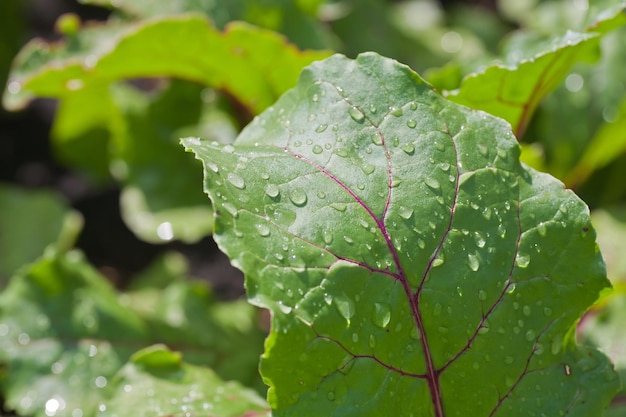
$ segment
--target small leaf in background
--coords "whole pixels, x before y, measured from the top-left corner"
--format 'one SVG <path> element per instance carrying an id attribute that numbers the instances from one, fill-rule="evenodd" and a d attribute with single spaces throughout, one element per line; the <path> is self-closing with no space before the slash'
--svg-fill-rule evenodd
<path id="1" fill-rule="evenodd" d="M 271 417 L 268 405 L 257 393 L 236 382 L 225 382 L 210 369 L 196 366 L 183 362 L 180 354 L 168 350 L 161 346 L 154 346 L 135 353 L 114 378 L 110 390 L 111 394 L 97 416 L 102 417 L 110 417 L 175 416 L 179 417 L 196 415 L 220 417 Z"/>
<path id="2" fill-rule="evenodd" d="M 502 118 L 510 123 L 516 136 L 521 139 L 534 112 L 541 100 L 561 83 L 574 63 L 591 59 L 598 44 L 599 35 L 572 33 L 552 41 L 550 45 L 524 41 L 524 46 L 518 45 L 510 48 L 514 53 L 508 57 L 504 63 L 491 65 L 482 71 L 465 77 L 459 89 L 447 92 L 446 97 L 457 103 L 485 111 Z M 530 53 L 524 49 L 530 47 Z"/>
<path id="3" fill-rule="evenodd" d="M 163 3 L 160 7 L 154 7 L 154 3 L 149 0 L 79 0 L 81 3 L 109 7 L 125 17 L 146 19 L 161 16 L 169 16 L 195 12 L 205 14 L 222 30 L 229 21 L 245 21 L 254 25 L 281 33 L 301 48 L 312 48 L 319 49 L 326 48 L 330 35 L 327 28 L 316 19 L 316 13 L 325 0 L 301 0 L 295 1 L 273 0 L 266 0 L 259 4 L 258 0 L 203 1 L 187 0 Z"/>
<path id="4" fill-rule="evenodd" d="M 155 343 L 163 343 L 183 353 L 187 361 L 199 365 L 213 367 L 220 376 L 228 380 L 235 378 L 249 386 L 260 386 L 257 365 L 264 334 L 256 327 L 256 310 L 245 302 L 217 303 L 204 283 L 177 279 L 159 290 L 150 286 L 151 279 L 145 278 L 142 288 L 122 295 L 117 294 L 100 274 L 91 267 L 77 250 L 60 255 L 49 251 L 43 258 L 29 268 L 22 268 L 0 296 L 0 360 L 3 369 L 0 382 L 7 406 L 21 414 L 34 416 L 71 415 L 94 416 L 105 400 L 111 379 L 136 350 Z M 162 267 L 176 269 L 150 272 L 153 277 L 170 276 L 179 268 L 167 261 Z"/>
<path id="5" fill-rule="evenodd" d="M 119 80 L 142 77 L 175 77 L 193 81 L 227 91 L 253 113 L 259 112 L 275 101 L 277 97 L 294 84 L 301 68 L 313 61 L 328 56 L 328 51 L 299 51 L 277 34 L 239 22 L 229 24 L 223 33 L 213 28 L 205 17 L 198 15 L 182 15 L 148 20 L 135 23 L 112 23 L 85 28 L 66 42 L 52 45 L 36 40 L 26 45 L 16 59 L 4 97 L 4 107 L 14 110 L 22 108 L 34 97 L 47 97 L 62 98 L 75 91 Z"/>
<path id="6" fill-rule="evenodd" d="M 22 266 L 38 259 L 47 247 L 54 244 L 62 250 L 72 247 L 82 223 L 79 213 L 71 211 L 65 202 L 57 195 L 49 191 L 27 191 L 0 184 L 0 290 L 5 287 L 10 277 Z"/>
<path id="7" fill-rule="evenodd" d="M 248 126 L 232 146 L 189 138 L 182 141 L 205 165 L 205 188 L 216 208 L 215 240 L 245 274 L 249 300 L 273 311 L 272 327 L 260 369 L 270 388 L 268 397 L 275 416 L 355 415 L 376 417 L 392 409 L 397 414 L 499 416 L 542 414 L 598 415 L 619 388 L 619 382 L 608 360 L 598 352 L 575 344 L 573 333 L 576 321 L 609 285 L 585 204 L 554 178 L 519 165 L 519 147 L 508 125 L 500 119 L 446 101 L 409 68 L 370 52 L 353 61 L 338 55 L 310 66 L 302 74 L 297 86 Z"/>
<path id="8" fill-rule="evenodd" d="M 210 204 L 203 195 L 202 190 L 192 181 L 200 172 L 190 162 L 187 155 L 177 152 L 179 133 L 190 131 L 200 132 L 199 124 L 204 110 L 200 99 L 203 86 L 173 80 L 160 90 L 146 94 L 129 87 L 115 89 L 113 96 L 120 114 L 112 135 L 112 164 L 117 180 L 124 185 L 120 199 L 122 217 L 131 230 L 144 241 L 160 243 L 175 239 L 187 242 L 195 242 L 212 232 L 213 212 Z"/>
<path id="9" fill-rule="evenodd" d="M 25 415 L 43 416 L 52 413 L 79 410 L 84 417 L 93 416 L 108 381 L 130 354 L 141 347 L 135 343 L 148 337 L 147 328 L 136 313 L 119 305 L 115 292 L 96 271 L 89 267 L 77 252 L 70 252 L 66 255 L 49 254 L 29 268 L 21 271 L 0 296 L 0 329 L 3 336 L 0 340 L 0 361 L 5 367 L 0 381 L 8 406 Z"/>

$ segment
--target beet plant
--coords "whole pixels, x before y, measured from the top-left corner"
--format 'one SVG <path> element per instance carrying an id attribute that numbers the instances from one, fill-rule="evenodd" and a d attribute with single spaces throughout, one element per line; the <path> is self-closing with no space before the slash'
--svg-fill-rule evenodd
<path id="1" fill-rule="evenodd" d="M 88 179 L 90 192 L 117 186 L 121 218 L 141 241 L 169 245 L 161 256 L 116 289 L 108 279 L 117 276 L 78 240 L 83 224 L 80 214 L 55 193 L 0 186 L 0 411 L 19 416 L 53 417 L 192 416 L 230 417 L 405 416 L 409 417 L 495 416 L 621 416 L 625 412 L 626 336 L 620 321 L 626 311 L 622 241 L 626 236 L 623 208 L 610 208 L 623 190 L 626 119 L 623 42 L 626 38 L 626 5 L 623 0 L 543 2 L 533 8 L 505 0 L 498 2 L 499 17 L 469 7 L 445 14 L 434 2 L 351 2 L 297 1 L 179 2 L 155 6 L 149 2 L 81 0 L 114 10 L 107 22 L 83 23 L 73 15 L 62 16 L 56 24 L 63 37 L 59 42 L 30 41 L 14 59 L 3 96 L 4 108 L 18 111 L 38 97 L 58 100 L 50 143 L 59 162 Z M 224 301 L 204 282 L 194 279 L 188 265 L 198 261 L 178 254 L 210 235 L 244 277 L 247 300 Z"/>

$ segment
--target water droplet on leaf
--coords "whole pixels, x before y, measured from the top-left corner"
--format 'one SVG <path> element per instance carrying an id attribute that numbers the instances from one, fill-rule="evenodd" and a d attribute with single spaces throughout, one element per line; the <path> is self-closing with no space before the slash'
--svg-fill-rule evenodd
<path id="1" fill-rule="evenodd" d="M 227 176 L 227 180 L 235 187 L 239 189 L 244 189 L 245 187 L 245 183 L 243 178 L 238 175 L 234 173 L 229 173 Z"/>
<path id="2" fill-rule="evenodd" d="M 341 315 L 343 317 L 347 320 L 348 324 L 350 323 L 350 319 L 354 316 L 355 312 L 354 303 L 348 298 L 344 296 L 340 296 L 335 298 L 335 305 L 338 311 Z"/>
<path id="3" fill-rule="evenodd" d="M 259 223 L 255 225 L 257 231 L 261 236 L 266 237 L 270 235 L 270 230 L 267 224 L 263 223 Z"/>
<path id="4" fill-rule="evenodd" d="M 468 264 L 471 270 L 477 272 L 480 266 L 480 262 L 479 257 L 475 254 L 470 254 L 472 253 L 468 254 Z"/>
<path id="5" fill-rule="evenodd" d="M 432 177 L 427 177 L 424 181 L 425 184 L 429 187 L 434 190 L 439 190 L 440 188 L 440 184 L 438 180 Z"/>
<path id="6" fill-rule="evenodd" d="M 525 268 L 529 266 L 530 260 L 530 256 L 526 254 L 518 253 L 515 260 L 515 264 L 519 267 L 521 268 Z"/>
<path id="7" fill-rule="evenodd" d="M 400 217 L 406 220 L 410 219 L 412 217 L 414 210 L 411 208 L 400 206 L 398 210 Z"/>
<path id="8" fill-rule="evenodd" d="M 318 133 L 321 133 L 325 131 L 328 127 L 328 125 L 326 124 L 321 124 L 314 130 Z"/>
<path id="9" fill-rule="evenodd" d="M 273 184 L 269 183 L 271 184 L 266 184 L 264 190 L 267 195 L 272 198 L 276 198 L 279 194 L 280 193 L 279 188 L 277 185 Z"/>
<path id="10" fill-rule="evenodd" d="M 412 156 L 415 150 L 415 147 L 413 143 L 406 143 L 402 145 L 401 144 L 401 149 L 407 154 Z"/>
<path id="11" fill-rule="evenodd" d="M 289 194 L 289 197 L 293 204 L 297 206 L 302 206 L 306 204 L 307 200 L 307 196 L 305 192 L 301 189 L 297 188 L 292 190 Z"/>
<path id="12" fill-rule="evenodd" d="M 391 312 L 389 304 L 384 303 L 375 303 L 374 319 L 374 323 L 381 328 L 385 328 L 389 324 L 391 316 Z"/>
<path id="13" fill-rule="evenodd" d="M 353 120 L 357 122 L 361 122 L 363 121 L 365 116 L 363 114 L 357 107 L 353 106 L 348 109 L 349 114 Z"/>

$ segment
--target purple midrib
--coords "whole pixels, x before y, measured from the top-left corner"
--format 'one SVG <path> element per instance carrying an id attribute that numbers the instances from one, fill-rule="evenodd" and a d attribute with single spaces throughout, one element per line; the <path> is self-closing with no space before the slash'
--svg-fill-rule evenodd
<path id="1" fill-rule="evenodd" d="M 392 185 L 392 171 L 391 156 L 384 137 L 378 126 L 374 125 L 367 117 L 365 118 L 380 136 L 387 161 L 387 169 L 388 193 L 383 213 L 379 218 L 372 210 L 353 190 L 325 168 L 315 163 L 301 154 L 297 154 L 287 147 L 283 149 L 296 158 L 306 162 L 335 183 L 351 196 L 354 201 L 362 207 L 375 223 L 384 239 L 398 272 L 394 276 L 402 285 L 416 326 L 419 333 L 425 359 L 426 371 L 426 376 L 436 417 L 444 417 L 443 401 L 439 385 L 439 377 L 440 371 L 436 370 L 433 360 L 420 311 L 418 307 L 419 291 L 431 268 L 433 261 L 441 247 L 450 229 L 454 211 L 454 203 L 451 209 L 449 225 L 431 259 L 425 271 L 418 291 L 414 295 L 409 284 L 398 254 L 385 224 L 385 219 L 391 203 Z M 455 204 L 458 193 L 458 171 L 455 192 Z"/>

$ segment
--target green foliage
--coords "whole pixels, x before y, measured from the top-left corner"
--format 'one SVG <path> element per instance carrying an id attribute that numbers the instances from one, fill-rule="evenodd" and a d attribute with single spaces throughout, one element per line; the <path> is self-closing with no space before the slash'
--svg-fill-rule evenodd
<path id="1" fill-rule="evenodd" d="M 69 415 L 77 408 L 85 416 L 94 416 L 106 397 L 108 384 L 133 353 L 142 347 L 157 343 L 166 343 L 185 355 L 186 361 L 212 367 L 222 378 L 236 379 L 254 387 L 258 377 L 254 371 L 263 335 L 255 326 L 255 310 L 241 300 L 224 304 L 214 301 L 206 285 L 178 279 L 155 287 L 148 278 L 140 288 L 123 295 L 117 294 L 103 277 L 88 264 L 79 252 L 73 251 L 63 254 L 49 251 L 43 258 L 18 273 L 0 296 L 0 360 L 5 366 L 0 380 L 7 404 L 25 415 L 45 416 L 51 407 Z M 183 399 L 185 392 L 172 390 L 172 398 Z M 152 271 L 152 276 L 163 277 L 168 271 Z M 218 389 L 216 377 L 212 377 L 213 389 Z M 166 381 L 174 378 L 163 376 Z"/>
<path id="2" fill-rule="evenodd" d="M 73 14 L 58 19 L 59 41 L 30 40 L 17 55 L 9 72 L 8 63 L 23 41 L 24 21 L 15 17 L 22 2 L 0 4 L 0 78 L 9 75 L 2 102 L 7 110 L 21 110 L 35 98 L 54 98 L 58 103 L 51 133 L 51 147 L 59 162 L 89 178 L 91 190 L 119 185 L 121 217 L 141 241 L 194 243 L 211 233 L 235 266 L 245 272 L 248 301 L 271 311 L 269 336 L 261 329 L 265 316 L 243 300 L 221 302 L 206 284 L 190 278 L 184 255 L 168 252 L 118 290 L 73 246 L 81 228 L 81 217 L 51 190 L 30 192 L 2 185 L 0 200 L 0 403 L 18 415 L 90 417 L 173 415 L 254 416 L 383 415 L 547 415 L 598 416 L 608 404 L 607 416 L 623 416 L 625 394 L 616 376 L 626 379 L 623 264 L 626 128 L 626 1 L 499 0 L 492 10 L 455 3 L 442 9 L 436 0 L 391 1 L 255 0 L 170 2 L 78 0 L 82 3 L 112 9 L 106 22 L 82 22 Z M 203 161 L 207 199 L 200 186 L 201 166 L 180 148 L 179 139 Z M 604 262 L 615 291 L 609 294 Z"/>
<path id="3" fill-rule="evenodd" d="M 613 396 L 619 383 L 608 362 L 594 352 L 575 346 L 572 330 L 578 318 L 608 285 L 585 205 L 555 179 L 519 165 L 517 143 L 505 122 L 445 101 L 408 68 L 373 54 L 363 54 L 355 62 L 338 55 L 304 69 L 298 85 L 243 131 L 234 147 L 186 139 L 183 144 L 205 163 L 205 188 L 216 209 L 215 240 L 247 277 L 247 290 L 252 302 L 273 311 L 273 324 L 262 363 L 262 374 L 270 386 L 269 400 L 276 415 L 379 415 L 392 408 L 399 414 L 462 415 L 470 408 L 475 415 L 515 415 L 528 397 L 539 400 L 523 407 L 523 413 L 589 415 L 599 412 Z M 541 398 L 537 386 L 549 397 Z"/>

